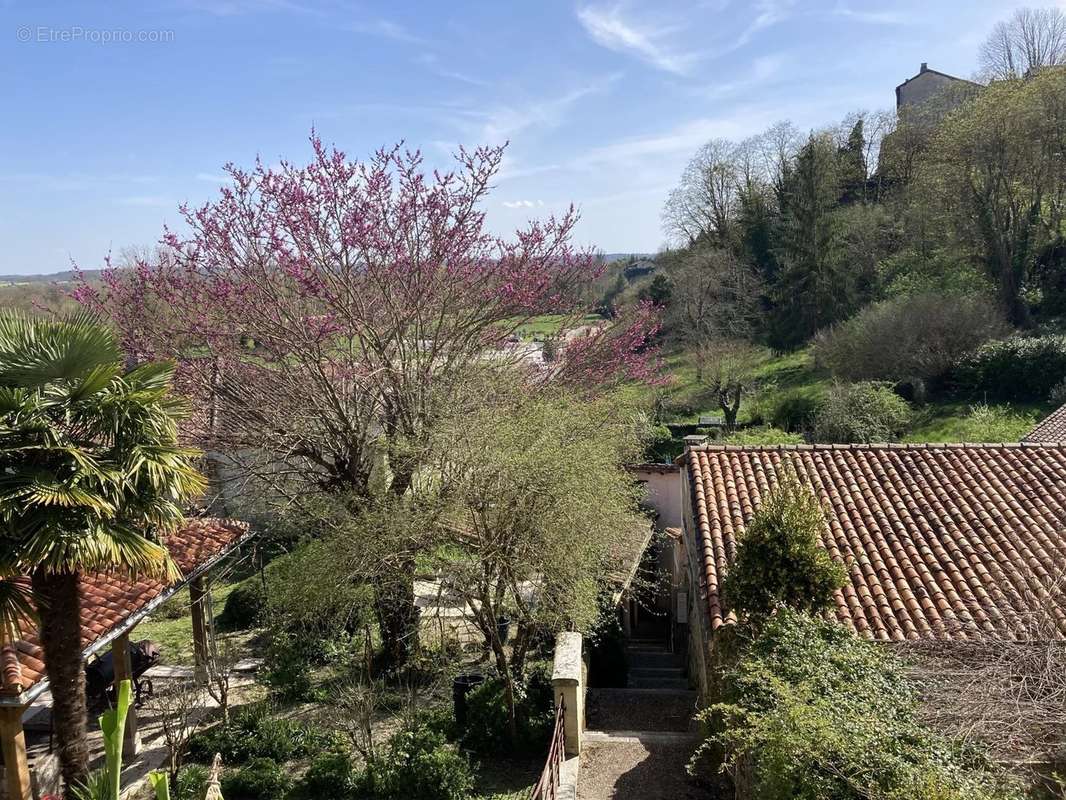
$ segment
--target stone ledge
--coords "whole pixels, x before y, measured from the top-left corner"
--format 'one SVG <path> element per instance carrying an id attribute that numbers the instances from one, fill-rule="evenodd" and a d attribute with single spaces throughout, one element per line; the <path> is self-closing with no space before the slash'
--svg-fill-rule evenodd
<path id="1" fill-rule="evenodd" d="M 580 685 L 582 677 L 583 664 L 582 659 L 582 637 L 580 633 L 574 632 L 562 632 L 557 635 L 553 664 L 552 680 L 553 684 L 564 682 L 574 685 Z"/>

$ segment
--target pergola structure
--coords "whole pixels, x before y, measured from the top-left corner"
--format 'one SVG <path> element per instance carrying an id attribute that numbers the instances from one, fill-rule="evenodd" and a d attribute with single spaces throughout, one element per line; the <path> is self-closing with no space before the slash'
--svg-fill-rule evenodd
<path id="1" fill-rule="evenodd" d="M 83 577 L 81 583 L 81 623 L 84 660 L 110 646 L 113 654 L 115 683 L 133 677 L 129 656 L 130 635 L 138 624 L 185 586 L 189 586 L 193 628 L 194 655 L 197 677 L 206 679 L 210 652 L 209 595 L 207 578 L 212 569 L 250 538 L 252 533 L 247 524 L 230 520 L 203 518 L 189 521 L 183 528 L 167 536 L 166 545 L 183 577 L 171 583 L 150 579 L 131 579 L 124 575 L 103 573 Z M 34 793 L 22 720 L 29 705 L 49 687 L 37 632 L 26 632 L 24 638 L 0 649 L 0 739 L 8 800 L 32 800 Z M 135 755 L 139 745 L 136 710 L 131 707 L 125 730 L 125 755 Z"/>

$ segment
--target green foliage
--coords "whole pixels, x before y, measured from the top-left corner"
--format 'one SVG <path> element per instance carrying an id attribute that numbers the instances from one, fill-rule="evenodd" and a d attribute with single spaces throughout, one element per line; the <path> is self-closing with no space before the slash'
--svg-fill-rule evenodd
<path id="1" fill-rule="evenodd" d="M 223 609 L 216 619 L 217 624 L 224 630 L 243 630 L 257 625 L 261 622 L 267 603 L 267 594 L 262 580 L 256 575 L 241 582 L 227 596 Z"/>
<path id="2" fill-rule="evenodd" d="M 172 800 L 204 800 L 207 785 L 210 775 L 209 768 L 201 764 L 190 764 L 183 767 L 179 772 L 171 793 Z"/>
<path id="3" fill-rule="evenodd" d="M 834 591 L 844 585 L 846 575 L 843 566 L 837 563 L 819 543 L 826 526 L 825 517 L 815 496 L 792 475 L 786 475 L 755 512 L 738 543 L 734 560 L 724 580 L 722 590 L 726 603 L 740 615 L 764 616 L 781 607 L 817 612 L 831 606 Z"/>
<path id="4" fill-rule="evenodd" d="M 1066 148 L 1066 73 L 1050 68 L 1024 80 L 997 81 L 981 90 L 973 100 L 949 115 L 938 128 L 927 157 L 922 160 L 918 192 L 944 218 L 960 249 L 978 259 L 997 291 L 999 303 L 1013 324 L 1027 324 L 1030 312 L 1026 291 L 1040 262 L 1063 241 L 1063 204 L 1057 200 L 1066 190 L 1066 172 L 1062 168 L 1061 154 Z"/>
<path id="5" fill-rule="evenodd" d="M 752 637 L 749 631 L 739 659 L 725 670 L 722 701 L 701 715 L 712 731 L 696 758 L 725 753 L 724 765 L 738 780 L 738 796 L 772 800 L 1014 800 L 1021 796 L 977 754 L 937 737 L 917 720 L 917 694 L 905 678 L 902 665 L 884 648 L 856 637 L 840 625 L 783 609 Z"/>
<path id="6" fill-rule="evenodd" d="M 155 794 L 156 800 L 172 800 L 169 783 L 169 776 L 166 771 L 150 771 L 147 776 L 148 781 Z"/>
<path id="7" fill-rule="evenodd" d="M 389 740 L 386 753 L 368 768 L 367 785 L 373 786 L 373 796 L 382 800 L 407 800 L 412 797 L 421 800 L 467 800 L 472 794 L 475 782 L 475 770 L 468 759 L 448 744 L 443 735 L 423 725 L 407 724 Z"/>
<path id="8" fill-rule="evenodd" d="M 321 652 L 313 647 L 309 647 L 310 642 L 283 631 L 273 631 L 271 635 L 259 680 L 271 690 L 278 700 L 289 702 L 304 702 L 322 699 L 317 692 L 312 679 L 314 662 L 321 659 Z"/>
<path id="9" fill-rule="evenodd" d="M 1008 406 L 994 406 L 982 403 L 972 406 L 961 427 L 962 441 L 971 442 L 1011 442 L 1019 440 L 1035 426 L 1034 415 L 1015 412 Z"/>
<path id="10" fill-rule="evenodd" d="M 526 681 L 515 684 L 516 703 L 517 735 L 513 742 L 510 734 L 508 707 L 504 682 L 496 677 L 487 680 L 467 696 L 467 722 L 465 730 L 460 732 L 461 742 L 465 748 L 481 754 L 497 755 L 515 753 L 535 753 L 546 752 L 554 720 L 554 704 L 548 666 L 543 663 L 528 668 Z"/>
<path id="11" fill-rule="evenodd" d="M 219 724 L 195 734 L 189 741 L 187 755 L 192 762 L 209 763 L 217 751 L 222 757 L 223 763 L 230 765 L 243 764 L 257 758 L 266 758 L 282 763 L 312 754 L 328 748 L 336 748 L 338 741 L 335 735 L 326 733 L 314 726 L 273 716 L 269 707 L 262 703 L 234 710 L 228 725 Z"/>
<path id="12" fill-rule="evenodd" d="M 965 355 L 1008 330 L 997 308 L 988 298 L 981 294 L 946 295 L 936 292 L 926 292 L 891 299 L 865 308 L 852 318 L 819 335 L 815 348 L 815 360 L 838 378 L 845 380 L 883 380 L 895 383 L 927 381 L 944 375 Z"/>
<path id="13" fill-rule="evenodd" d="M 105 570 L 119 566 L 154 575 L 173 575 L 175 570 L 164 548 L 144 535 L 146 529 L 172 526 L 183 519 L 182 502 L 204 487 L 188 451 L 177 444 L 177 424 L 186 406 L 170 394 L 173 365 L 148 363 L 127 371 L 115 333 L 83 314 L 60 320 L 29 319 L 5 310 L 0 315 L 0 455 L 5 466 L 0 484 L 0 522 L 8 533 L 4 552 L 12 569 L 29 571 L 41 565 L 54 571 Z"/>
<path id="14" fill-rule="evenodd" d="M 655 305 L 664 307 L 670 304 L 673 291 L 673 286 L 669 278 L 666 274 L 660 272 L 654 277 L 646 287 L 642 288 L 638 295 L 639 300 L 647 300 L 653 302 Z"/>
<path id="15" fill-rule="evenodd" d="M 365 779 L 363 773 L 356 769 L 349 754 L 342 752 L 333 752 L 316 755 L 303 776 L 297 783 L 290 796 L 295 800 L 319 800 L 319 798 L 331 798 L 331 800 L 354 800 L 363 795 L 365 788 Z"/>
<path id="16" fill-rule="evenodd" d="M 760 426 L 741 429 L 735 431 L 721 440 L 724 444 L 747 445 L 796 444 L 805 443 L 805 439 L 801 434 L 790 432 L 771 426 Z"/>
<path id="17" fill-rule="evenodd" d="M 262 757 L 253 759 L 239 769 L 225 773 L 221 780 L 221 789 L 226 800 L 284 800 L 292 784 L 292 780 L 289 770 L 271 758 Z"/>
<path id="18" fill-rule="evenodd" d="M 801 432 L 811 428 L 821 403 L 820 398 L 809 392 L 797 390 L 783 392 L 763 402 L 765 409 L 763 413 L 764 419 L 770 423 L 772 427 L 791 432 Z"/>
<path id="19" fill-rule="evenodd" d="M 1016 337 L 987 343 L 971 354 L 961 359 L 953 374 L 953 380 L 961 390 L 975 396 L 1004 400 L 1044 400 L 1066 373 L 1066 337 L 1055 335 L 1033 337 Z"/>
<path id="20" fill-rule="evenodd" d="M 104 742 L 105 756 L 104 767 L 92 773 L 85 785 L 73 789 L 77 800 L 119 800 L 121 792 L 121 777 L 125 724 L 132 701 L 132 683 L 127 678 L 120 683 L 115 707 L 107 710 L 98 718 Z"/>
<path id="21" fill-rule="evenodd" d="M 814 420 L 814 436 L 816 441 L 832 443 L 866 443 L 895 441 L 906 431 L 912 420 L 911 410 L 907 402 L 893 392 L 890 385 L 880 382 L 864 381 L 852 384 L 837 384 L 832 387 L 820 406 Z"/>
<path id="22" fill-rule="evenodd" d="M 792 350 L 803 344 L 818 330 L 847 315 L 852 308 L 854 287 L 852 275 L 842 257 L 841 224 L 835 213 L 840 196 L 840 176 L 835 148 L 827 136 L 812 136 L 799 152 L 785 179 L 778 235 L 778 255 L 781 265 L 778 282 L 773 291 L 774 309 L 770 329 L 770 344 L 776 349 Z"/>

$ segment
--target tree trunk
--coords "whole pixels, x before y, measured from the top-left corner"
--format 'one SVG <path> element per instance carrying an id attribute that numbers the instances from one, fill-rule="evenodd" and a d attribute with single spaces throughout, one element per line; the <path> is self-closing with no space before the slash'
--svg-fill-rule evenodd
<path id="1" fill-rule="evenodd" d="M 414 560 L 403 565 L 394 573 L 381 579 L 376 588 L 375 603 L 382 643 L 382 668 L 386 671 L 401 669 L 406 666 L 410 655 L 417 649 L 419 615 L 414 596 Z"/>
<path id="2" fill-rule="evenodd" d="M 66 785 L 65 796 L 73 800 L 73 790 L 88 779 L 89 755 L 86 734 L 87 710 L 81 636 L 79 575 L 75 574 L 60 574 L 38 569 L 32 574 L 32 588 L 39 599 L 40 634 L 53 701 L 53 721 L 62 775 Z"/>

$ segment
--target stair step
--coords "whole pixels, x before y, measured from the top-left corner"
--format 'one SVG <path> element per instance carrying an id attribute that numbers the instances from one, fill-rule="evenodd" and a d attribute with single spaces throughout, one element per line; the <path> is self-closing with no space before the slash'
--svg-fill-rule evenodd
<path id="1" fill-rule="evenodd" d="M 638 670 L 629 672 L 627 683 L 632 686 L 644 683 L 654 683 L 664 681 L 685 681 L 685 674 L 681 671 L 642 671 Z"/>
<path id="2" fill-rule="evenodd" d="M 682 677 L 639 677 L 631 675 L 628 681 L 628 686 L 635 689 L 673 689 L 686 690 L 690 688 L 688 680 Z"/>
<path id="3" fill-rule="evenodd" d="M 695 737 L 694 733 L 678 731 L 608 731 L 586 730 L 582 736 L 583 740 L 590 743 L 607 744 L 624 744 L 641 743 L 648 744 L 685 742 L 692 741 Z"/>

